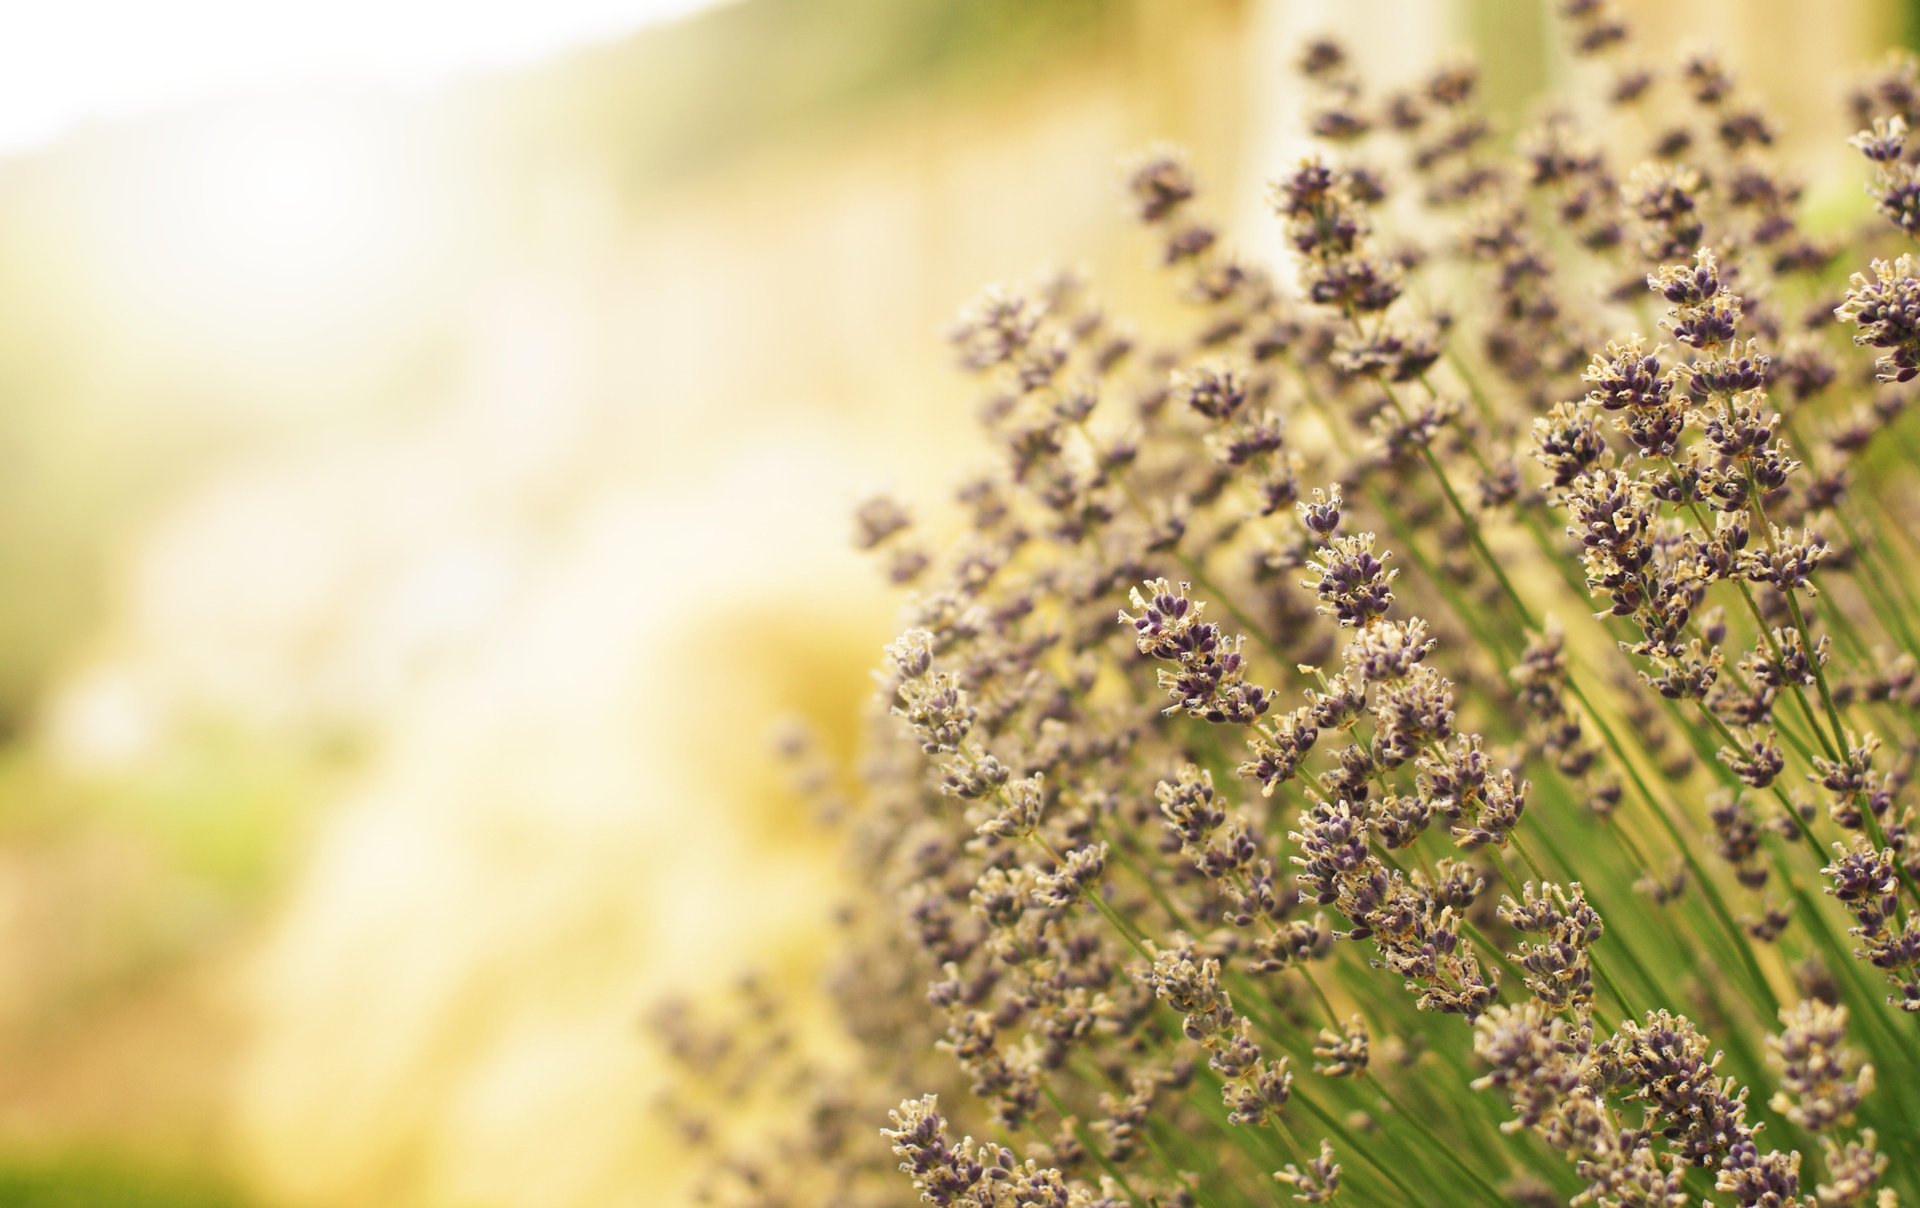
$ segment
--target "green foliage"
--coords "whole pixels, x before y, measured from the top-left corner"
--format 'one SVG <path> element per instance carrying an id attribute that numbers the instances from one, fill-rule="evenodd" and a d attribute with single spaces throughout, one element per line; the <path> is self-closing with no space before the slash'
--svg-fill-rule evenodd
<path id="1" fill-rule="evenodd" d="M 10 1208 L 249 1208 L 253 1202 L 213 1180 L 150 1167 L 136 1159 L 107 1152 L 76 1152 L 53 1157 L 0 1158 L 0 1204 Z"/>

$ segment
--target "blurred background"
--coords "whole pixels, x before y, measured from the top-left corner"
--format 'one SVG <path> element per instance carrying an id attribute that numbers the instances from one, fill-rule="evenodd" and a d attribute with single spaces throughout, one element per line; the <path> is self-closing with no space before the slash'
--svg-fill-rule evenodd
<path id="1" fill-rule="evenodd" d="M 948 370 L 943 325 L 980 283 L 1075 265 L 1123 315 L 1165 306 L 1117 196 L 1121 158 L 1157 138 L 1185 144 L 1241 244 L 1271 246 L 1259 185 L 1300 150 L 1287 70 L 1303 35 L 1341 31 L 1386 82 L 1463 51 L 1485 59 L 1491 104 L 1516 125 L 1565 66 L 1545 0 L 523 0 L 0 0 L 0 1205 L 534 1207 L 674 1203 L 672 1147 L 650 1109 L 659 1073 L 638 1021 L 653 995 L 720 984 L 753 965 L 802 978 L 831 898 L 829 840 L 790 800 L 767 752 L 777 718 L 804 715 L 843 753 L 898 602 L 848 545 L 850 507 L 879 488 L 938 510 L 934 491 L 975 462 L 967 386 Z M 1865 0 L 1628 4 L 1663 44 L 1719 46 L 1768 101 L 1809 164 L 1834 163 L 1845 74 L 1913 36 L 1907 8 Z"/>

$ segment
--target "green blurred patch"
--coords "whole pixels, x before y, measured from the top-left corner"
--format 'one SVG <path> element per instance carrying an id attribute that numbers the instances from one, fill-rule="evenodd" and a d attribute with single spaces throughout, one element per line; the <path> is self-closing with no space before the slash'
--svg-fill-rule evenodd
<path id="1" fill-rule="evenodd" d="M 548 164 L 556 156 L 615 162 L 620 173 L 641 191 L 769 147 L 930 85 L 973 87 L 1026 80 L 1055 70 L 1089 40 L 1128 28 L 1132 13 L 1149 0 L 967 0 L 747 0 L 640 33 L 619 44 L 573 56 L 493 91 L 487 120 L 518 131 L 521 154 Z"/>
<path id="2" fill-rule="evenodd" d="M 300 822 L 335 783 L 336 773 L 353 764 L 355 744 L 343 736 L 264 734 L 242 724 L 210 718 L 184 726 L 146 758 L 112 776 L 80 780 L 59 772 L 34 749 L 16 747 L 0 756 L 0 844 L 57 840 L 77 826 L 103 826 L 155 852 L 164 868 L 238 904 L 268 889 L 291 855 Z"/>
<path id="3" fill-rule="evenodd" d="M 12 958 L 36 986 L 27 1012 L 14 1016 L 9 1044 L 67 1043 L 61 1037 L 169 985 L 259 919 L 282 890 L 308 821 L 336 782 L 343 759 L 333 747 L 207 723 L 112 777 L 80 778 L 61 772 L 30 746 L 0 747 L 0 859 L 14 878 L 28 877 L 30 901 L 63 904 L 56 915 L 48 906 Z M 0 1204 L 55 1202 L 28 1198 L 0 1179 Z"/>
<path id="4" fill-rule="evenodd" d="M 271 887 L 293 853 L 300 822 L 333 785 L 332 773 L 351 762 L 352 744 L 324 737 L 295 741 L 209 720 L 191 729 L 189 740 L 169 745 L 152 762 L 113 784 L 98 804 L 101 811 L 151 840 L 176 870 L 237 903 L 252 900 Z"/>
<path id="5" fill-rule="evenodd" d="M 1464 8 L 1473 54 L 1484 65 L 1498 64 L 1498 70 L 1483 72 L 1482 85 L 1489 109 L 1510 119 L 1523 117 L 1536 98 L 1545 92 L 1556 31 L 1547 7 L 1533 0 L 1478 0 Z"/>
<path id="6" fill-rule="evenodd" d="M 204 1176 L 155 1169 L 125 1155 L 106 1153 L 72 1153 L 50 1157 L 0 1158 L 0 1208 L 248 1208 L 253 1202 L 234 1190 Z"/>

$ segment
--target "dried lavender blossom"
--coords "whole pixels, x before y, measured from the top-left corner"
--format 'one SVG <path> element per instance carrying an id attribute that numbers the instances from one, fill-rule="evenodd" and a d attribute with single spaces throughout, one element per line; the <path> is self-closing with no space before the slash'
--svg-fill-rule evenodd
<path id="1" fill-rule="evenodd" d="M 1463 64 L 1381 91 L 1346 47 L 1316 39 L 1298 58 L 1319 151 L 1280 171 L 1268 192 L 1287 262 L 1268 268 L 1232 252 L 1185 157 L 1156 147 L 1124 172 L 1125 196 L 1191 322 L 1153 340 L 1119 327 L 1072 278 L 985 292 L 952 331 L 998 466 L 960 491 L 956 540 L 924 545 L 926 502 L 868 501 L 855 517 L 856 542 L 915 590 L 879 672 L 880 703 L 844 821 L 853 874 L 824 1010 L 844 1040 L 832 1064 L 766 1063 L 785 1142 L 743 1124 L 726 1159 L 743 1204 L 814 1195 L 821 1202 L 994 1206 L 1538 1203 L 1800 1207 L 1920 1198 L 1920 892 L 1912 781 L 1920 760 L 1914 422 L 1900 385 L 1920 374 L 1920 261 L 1890 245 L 1920 230 L 1920 189 L 1906 127 L 1920 109 L 1920 65 L 1901 59 L 1863 83 L 1853 107 L 1877 220 L 1832 243 L 1801 228 L 1803 185 L 1778 163 L 1775 122 L 1722 59 L 1643 44 L 1608 0 L 1562 0 L 1564 33 L 1598 104 L 1560 106 L 1510 144 L 1482 109 L 1478 73 Z M 892 1124 L 878 1145 L 822 1123 L 849 1105 Z M 673 1032 L 689 1067 L 719 1066 L 731 1043 L 692 1040 Z M 1831 263 L 1862 267 L 1837 303 L 1821 287 Z M 990 1141 L 953 1140 L 942 1106 Z"/>

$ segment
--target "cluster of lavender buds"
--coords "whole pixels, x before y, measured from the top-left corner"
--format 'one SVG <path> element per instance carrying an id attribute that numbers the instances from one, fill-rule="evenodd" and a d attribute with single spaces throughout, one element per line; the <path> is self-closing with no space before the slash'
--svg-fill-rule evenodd
<path id="1" fill-rule="evenodd" d="M 1155 147 L 1125 168 L 1121 188 L 1183 317 L 1146 336 L 1067 274 L 987 290 L 952 330 L 957 361 L 978 383 L 991 469 L 941 498 L 863 503 L 854 535 L 904 597 L 860 755 L 843 768 L 796 744 L 796 788 L 843 837 L 847 868 L 816 993 L 776 1002 L 763 988 L 662 1013 L 659 1031 L 684 1076 L 667 1106 L 702 1159 L 704 1203 L 1216 1208 L 1283 1203 L 1809 1207 L 1920 1204 L 1920 860 L 1912 783 L 1920 746 L 1920 434 L 1906 388 L 1920 368 L 1920 172 L 1920 62 L 1897 57 L 1862 78 L 1831 140 L 1857 128 L 1867 200 L 1812 227 L 1774 145 L 1781 127 L 1719 58 L 1643 44 L 1610 0 L 1562 0 L 1569 94 L 1528 129 L 1502 130 L 1467 64 L 1377 88 L 1340 44 L 1316 39 L 1298 58 L 1317 153 L 1276 171 L 1268 194 L 1287 262 L 1270 268 L 1235 250 L 1179 151 Z"/>

